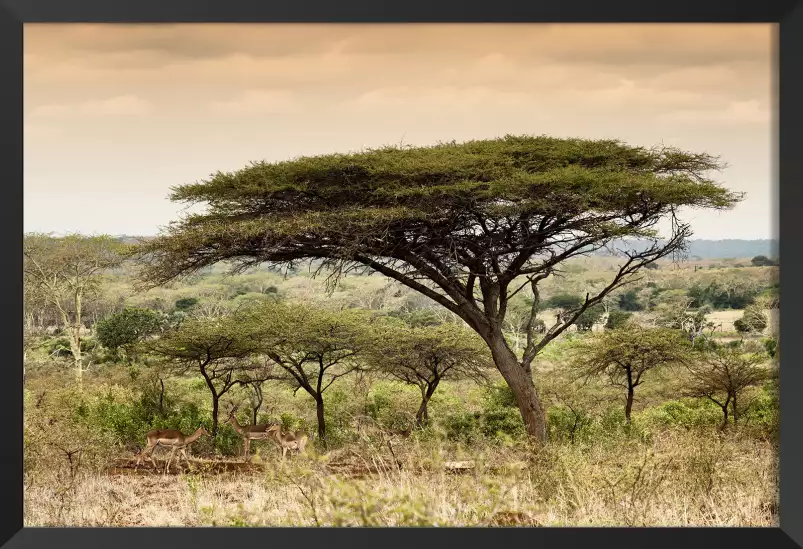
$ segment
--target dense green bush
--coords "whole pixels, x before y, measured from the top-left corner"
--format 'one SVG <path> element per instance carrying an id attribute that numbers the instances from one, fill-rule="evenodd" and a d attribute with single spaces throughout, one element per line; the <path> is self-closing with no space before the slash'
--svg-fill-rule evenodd
<path id="1" fill-rule="evenodd" d="M 619 328 L 625 325 L 632 318 L 632 313 L 627 312 L 616 309 L 610 311 L 605 327 L 607 329 L 614 329 Z"/>
<path id="2" fill-rule="evenodd" d="M 722 423 L 722 412 L 715 404 L 704 400 L 691 401 L 672 400 L 647 409 L 639 415 L 640 421 L 646 424 L 653 424 L 665 427 L 670 426 L 687 428 L 685 429 L 716 426 Z"/>
<path id="3" fill-rule="evenodd" d="M 451 440 L 459 441 L 470 444 L 477 440 L 480 432 L 480 414 L 469 412 L 458 412 L 446 416 L 443 421 L 442 424 L 445 429 L 447 437 Z"/>
<path id="4" fill-rule="evenodd" d="M 576 442 L 587 442 L 592 438 L 595 420 L 586 410 L 579 410 L 573 411 L 567 407 L 563 406 L 556 406 L 550 408 L 547 412 L 547 418 L 549 435 L 552 440 L 575 443 Z"/>

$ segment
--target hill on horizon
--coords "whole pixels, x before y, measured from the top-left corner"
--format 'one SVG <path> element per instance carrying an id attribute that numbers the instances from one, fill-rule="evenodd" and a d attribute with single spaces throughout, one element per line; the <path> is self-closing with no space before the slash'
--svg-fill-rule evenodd
<path id="1" fill-rule="evenodd" d="M 750 258 L 761 255 L 773 258 L 777 258 L 779 254 L 778 239 L 725 239 L 721 240 L 701 239 L 693 239 L 688 241 L 688 248 L 687 255 L 689 259 L 705 260 L 710 259 L 733 259 Z M 647 246 L 647 242 L 632 241 L 626 242 L 620 241 L 616 243 L 616 247 L 624 247 L 639 250 L 643 249 Z M 150 239 L 154 236 L 139 237 L 130 235 L 115 235 L 116 238 L 127 244 L 133 244 L 139 239 Z M 592 255 L 611 255 L 607 252 L 602 250 Z"/>

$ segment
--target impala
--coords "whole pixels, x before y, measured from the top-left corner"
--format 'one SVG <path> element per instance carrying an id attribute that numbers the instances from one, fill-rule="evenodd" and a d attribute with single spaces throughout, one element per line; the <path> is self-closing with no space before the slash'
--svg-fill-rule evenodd
<path id="1" fill-rule="evenodd" d="M 186 452 L 186 447 L 203 435 L 210 436 L 210 434 L 202 425 L 191 435 L 187 436 L 177 430 L 171 429 L 158 429 L 150 431 L 146 434 L 147 446 L 137 457 L 136 464 L 137 468 L 146 456 L 157 469 L 157 466 L 153 458 L 153 452 L 157 446 L 171 447 L 170 456 L 165 467 L 165 474 L 167 473 L 170 464 L 176 451 L 179 450 L 184 459 L 189 462 Z"/>

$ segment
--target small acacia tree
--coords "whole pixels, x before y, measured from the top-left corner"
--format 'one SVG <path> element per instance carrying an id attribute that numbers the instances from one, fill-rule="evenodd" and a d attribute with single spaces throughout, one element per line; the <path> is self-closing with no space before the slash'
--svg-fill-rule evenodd
<path id="1" fill-rule="evenodd" d="M 240 322 L 232 316 L 218 318 L 188 319 L 176 329 L 167 332 L 155 340 L 146 340 L 140 344 L 141 348 L 166 360 L 177 374 L 196 372 L 202 376 L 210 392 L 212 403 L 212 435 L 216 436 L 218 431 L 220 398 L 236 386 L 252 383 L 255 378 L 254 373 L 260 371 L 264 366 L 251 360 L 259 351 L 259 338 L 250 330 L 250 326 Z"/>
<path id="2" fill-rule="evenodd" d="M 23 267 L 26 284 L 39 289 L 45 300 L 57 310 L 69 339 L 70 348 L 74 360 L 77 382 L 81 382 L 84 369 L 81 348 L 84 302 L 98 292 L 101 279 L 105 272 L 120 265 L 123 259 L 121 252 L 125 246 L 110 236 L 85 236 L 74 234 L 56 238 L 47 234 L 32 233 L 25 235 L 23 243 Z"/>
<path id="3" fill-rule="evenodd" d="M 334 154 L 275 163 L 259 162 L 232 173 L 217 173 L 206 181 L 175 187 L 172 199 L 209 206 L 205 213 L 190 215 L 169 227 L 165 233 L 141 245 L 139 257 L 144 261 L 143 279 L 150 285 L 161 284 L 221 261 L 231 261 L 235 271 L 263 263 L 291 267 L 301 260 L 313 259 L 332 274 L 332 282 L 353 269 L 375 270 L 427 296 L 465 321 L 488 345 L 495 364 L 513 393 L 528 434 L 539 441 L 547 438 L 545 417 L 534 382 L 532 364 L 537 355 L 586 311 L 650 263 L 682 250 L 691 228 L 676 216 L 681 208 L 729 209 L 740 199 L 705 175 L 720 166 L 715 158 L 672 148 L 640 148 L 614 141 L 522 136 L 508 136 L 498 139 L 446 143 L 430 147 L 390 147 L 353 154 Z M 535 331 L 539 302 L 539 284 L 567 260 L 635 238 L 646 239 L 648 245 L 616 250 L 621 262 L 608 283 L 586 296 L 580 308 L 539 335 Z M 503 327 L 510 298 L 529 285 L 533 301 L 523 352 L 516 354 L 507 342 Z M 662 219 L 670 220 L 670 234 L 661 239 L 654 226 Z"/>
<path id="4" fill-rule="evenodd" d="M 476 334 L 452 323 L 446 323 L 435 327 L 417 328 L 398 323 L 385 322 L 377 327 L 365 357 L 378 371 L 383 372 L 405 383 L 419 387 L 421 394 L 421 403 L 416 414 L 416 424 L 421 427 L 428 422 L 428 403 L 443 379 L 471 379 L 481 383 L 487 381 L 486 371 L 493 364 L 486 345 Z"/>
<path id="5" fill-rule="evenodd" d="M 723 415 L 722 430 L 728 427 L 729 416 L 733 418 L 734 425 L 738 423 L 740 409 L 738 405 L 744 392 L 751 387 L 757 386 L 772 376 L 772 371 L 760 365 L 765 359 L 758 353 L 746 354 L 739 344 L 738 346 L 716 346 L 699 355 L 687 365 L 690 376 L 684 396 L 709 399 L 721 408 Z"/>
<path id="6" fill-rule="evenodd" d="M 686 338 L 679 331 L 656 328 L 644 328 L 632 322 L 620 328 L 606 331 L 598 336 L 582 342 L 576 349 L 577 356 L 576 363 L 584 376 L 607 376 L 612 385 L 622 387 L 626 390 L 625 411 L 626 420 L 630 422 L 636 387 L 644 383 L 644 375 L 649 371 L 665 365 L 686 363 L 691 346 Z"/>
<path id="7" fill-rule="evenodd" d="M 289 303 L 268 302 L 244 308 L 236 316 L 260 342 L 259 349 L 277 365 L 281 374 L 277 377 L 306 392 L 315 400 L 319 439 L 326 444 L 326 429 L 324 401 L 324 393 L 336 380 L 363 367 L 358 356 L 364 345 L 370 319 L 365 311 L 356 309 L 347 309 L 339 311 L 325 309 L 301 302 Z"/>

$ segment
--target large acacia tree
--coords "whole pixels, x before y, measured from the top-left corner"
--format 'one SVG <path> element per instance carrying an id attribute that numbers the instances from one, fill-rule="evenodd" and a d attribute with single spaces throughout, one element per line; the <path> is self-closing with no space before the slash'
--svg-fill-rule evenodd
<path id="1" fill-rule="evenodd" d="M 489 346 L 494 362 L 514 394 L 528 433 L 541 441 L 546 438 L 545 416 L 533 381 L 532 364 L 538 353 L 586 312 L 648 263 L 680 251 L 691 231 L 676 215 L 682 207 L 725 209 L 740 199 L 705 175 L 720 166 L 714 157 L 668 148 L 644 149 L 614 141 L 509 136 L 497 139 L 441 144 L 430 147 L 390 147 L 358 153 L 316 156 L 275 163 L 257 162 L 233 173 L 216 173 L 207 180 L 173 188 L 172 200 L 207 205 L 206 213 L 189 215 L 170 225 L 164 233 L 140 247 L 146 265 L 142 275 L 151 284 L 160 284 L 221 261 L 230 261 L 236 271 L 264 263 L 287 267 L 311 258 L 334 273 L 334 279 L 355 268 L 377 271 L 425 295 L 463 319 Z M 539 284 L 568 259 L 606 247 L 629 237 L 651 238 L 651 245 L 621 252 L 622 263 L 607 285 L 586 296 L 581 307 L 537 336 L 534 329 L 539 305 Z M 510 297 L 528 286 L 533 299 L 525 346 L 518 355 L 507 342 L 503 328 Z M 661 240 L 654 229 L 661 219 L 670 219 L 671 233 Z"/>

